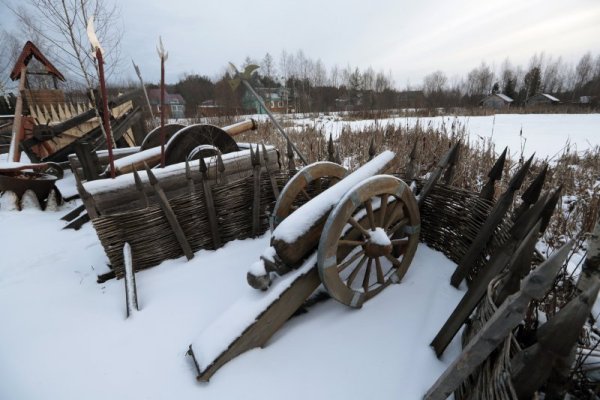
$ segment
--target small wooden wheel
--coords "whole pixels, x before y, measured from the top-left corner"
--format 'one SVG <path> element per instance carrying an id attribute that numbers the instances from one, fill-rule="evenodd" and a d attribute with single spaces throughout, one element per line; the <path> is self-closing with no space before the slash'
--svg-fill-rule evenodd
<path id="1" fill-rule="evenodd" d="M 160 126 L 150 131 L 144 138 L 140 146 L 140 150 L 146 150 L 153 147 L 160 146 L 160 136 L 161 128 Z M 177 132 L 186 127 L 181 124 L 164 124 L 165 136 L 165 145 L 171 137 Z"/>
<path id="2" fill-rule="evenodd" d="M 399 282 L 407 271 L 416 251 L 420 226 L 420 215 L 416 200 L 409 187 L 401 179 L 388 175 L 380 175 L 369 178 L 357 185 L 347 193 L 329 215 L 321 236 L 318 249 L 318 269 L 322 283 L 332 297 L 344 304 L 357 308 L 361 307 L 364 302 L 377 294 L 391 283 Z"/>
<path id="3" fill-rule="evenodd" d="M 180 130 L 171 137 L 165 147 L 165 161 L 167 166 L 185 161 L 191 151 L 201 145 L 211 145 L 217 148 L 224 154 L 240 150 L 239 149 L 236 142 L 227 132 L 216 126 L 204 124 L 191 125 Z"/>
<path id="4" fill-rule="evenodd" d="M 329 187 L 345 177 L 348 173 L 347 169 L 340 165 L 332 162 L 323 161 L 311 164 L 298 171 L 288 182 L 283 189 L 278 198 L 271 217 L 271 232 L 292 212 L 296 209 L 300 201 L 306 202 L 312 198 L 309 186 L 319 183 L 321 178 L 328 178 L 326 184 Z"/>

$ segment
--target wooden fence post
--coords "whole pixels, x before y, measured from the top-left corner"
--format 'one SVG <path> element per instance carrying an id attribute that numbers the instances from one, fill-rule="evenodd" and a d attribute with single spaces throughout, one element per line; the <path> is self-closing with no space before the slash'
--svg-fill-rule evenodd
<path id="1" fill-rule="evenodd" d="M 149 207 L 149 203 L 148 198 L 144 190 L 142 181 L 134 165 L 132 165 L 133 174 L 135 183 L 135 186 L 139 194 L 140 200 L 145 209 L 146 208 Z"/>
<path id="2" fill-rule="evenodd" d="M 218 182 L 221 184 L 228 184 L 228 178 L 226 174 L 226 167 L 223 161 L 222 156 L 220 152 L 218 152 L 216 158 L 217 156 L 217 168 Z"/>
<path id="3" fill-rule="evenodd" d="M 182 250 L 187 259 L 190 260 L 194 258 L 194 254 L 184 233 L 175 215 L 165 194 L 152 171 L 145 162 L 145 166 L 149 181 L 154 191 L 157 196 L 158 202 Z"/>
<path id="4" fill-rule="evenodd" d="M 212 193 L 212 187 L 209 185 L 207 173 L 208 169 L 203 157 L 200 157 L 199 162 L 200 175 L 201 175 L 203 191 L 206 208 L 214 249 L 221 247 L 222 243 L 218 227 L 218 223 L 216 210 Z"/>
<path id="5" fill-rule="evenodd" d="M 288 169 L 291 175 L 296 169 L 296 167 L 294 161 L 294 152 L 290 142 L 289 140 L 287 143 L 287 149 L 288 165 Z"/>
<path id="6" fill-rule="evenodd" d="M 420 208 L 429 193 L 437 183 L 440 178 L 443 171 L 450 162 L 455 159 L 460 146 L 460 140 L 441 158 L 436 168 L 422 189 L 417 196 L 417 202 Z"/>
<path id="7" fill-rule="evenodd" d="M 252 215 L 252 237 L 258 237 L 260 230 L 260 213 L 261 171 L 260 152 L 258 144 L 255 152 L 254 152 L 251 145 L 251 156 L 253 168 L 253 192 Z"/>
<path id="8" fill-rule="evenodd" d="M 458 387 L 497 347 L 506 337 L 522 320 L 525 315 L 531 299 L 541 299 L 551 287 L 558 272 L 574 243 L 570 242 L 562 247 L 522 281 L 521 290 L 517 293 L 508 297 L 481 329 L 465 347 L 462 352 L 436 381 L 423 397 L 427 400 L 443 400 L 450 396 Z"/>
<path id="9" fill-rule="evenodd" d="M 586 258 L 582 267 L 582 272 L 577 283 L 577 287 L 581 290 L 584 290 L 590 286 L 594 280 L 600 278 L 600 215 L 597 220 L 593 231 L 590 235 L 587 241 L 587 253 Z"/>
<path id="10" fill-rule="evenodd" d="M 375 157 L 376 153 L 375 145 L 374 140 L 374 135 L 372 135 L 371 138 L 368 151 L 368 159 L 369 161 L 373 159 Z"/>
<path id="11" fill-rule="evenodd" d="M 335 162 L 335 150 L 332 137 L 332 134 L 330 133 L 327 145 L 327 150 L 328 156 L 327 160 L 331 162 Z"/>
<path id="12" fill-rule="evenodd" d="M 415 140 L 411 151 L 409 155 L 409 161 L 405 169 L 405 175 L 406 179 L 410 181 L 414 179 L 418 171 L 417 172 L 416 159 L 416 151 L 418 140 Z"/>
<path id="13" fill-rule="evenodd" d="M 123 247 L 123 257 L 125 268 L 125 276 L 124 276 L 126 296 L 126 300 L 127 318 L 129 318 L 135 311 L 139 311 L 136 282 L 135 279 L 135 272 L 133 266 L 133 258 L 130 245 L 126 241 Z"/>
<path id="14" fill-rule="evenodd" d="M 265 164 L 265 167 L 267 175 L 269 179 L 274 197 L 276 201 L 279 197 L 280 192 L 272 172 L 270 169 L 268 152 L 264 143 L 262 143 L 262 152 Z"/>
<path id="15" fill-rule="evenodd" d="M 461 260 L 451 278 L 451 283 L 453 287 L 458 287 L 461 281 L 466 278 L 469 272 L 473 269 L 482 252 L 492 236 L 495 230 L 500 223 L 512 204 L 512 201 L 515 193 L 521 186 L 532 161 L 533 155 L 519 170 L 512 178 L 507 189 L 501 196 L 494 206 L 480 230 L 478 234 Z"/>
<path id="16" fill-rule="evenodd" d="M 513 221 L 518 219 L 529 207 L 537 201 L 541 193 L 547 172 L 548 165 L 546 164 L 543 168 L 541 172 L 537 175 L 521 196 L 522 203 L 515 211 L 513 217 Z"/>

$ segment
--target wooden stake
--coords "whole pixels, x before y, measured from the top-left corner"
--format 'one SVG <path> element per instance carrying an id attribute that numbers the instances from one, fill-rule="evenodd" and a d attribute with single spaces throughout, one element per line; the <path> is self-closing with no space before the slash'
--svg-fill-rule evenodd
<path id="1" fill-rule="evenodd" d="M 204 197 L 207 211 L 207 215 L 211 232 L 212 239 L 214 248 L 216 249 L 222 246 L 222 242 L 219 231 L 216 210 L 212 193 L 212 188 L 209 184 L 207 174 L 208 169 L 203 157 L 200 157 L 199 161 L 199 166 L 201 175 Z"/>
<path id="2" fill-rule="evenodd" d="M 132 255 L 131 248 L 128 242 L 125 242 L 123 249 L 123 257 L 125 268 L 125 277 L 124 275 L 126 298 L 126 304 L 127 318 L 129 318 L 135 311 L 139 311 L 135 274 L 133 266 L 133 259 Z"/>

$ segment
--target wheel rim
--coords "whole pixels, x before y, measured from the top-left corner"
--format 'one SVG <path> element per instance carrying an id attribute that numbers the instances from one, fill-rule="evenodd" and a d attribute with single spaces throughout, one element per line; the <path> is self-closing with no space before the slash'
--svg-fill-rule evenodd
<path id="1" fill-rule="evenodd" d="M 288 182 L 283 189 L 277 201 L 272 214 L 270 222 L 271 232 L 288 216 L 296 209 L 299 200 L 308 201 L 312 198 L 308 189 L 311 184 L 318 182 L 322 178 L 329 178 L 327 184 L 329 188 L 347 175 L 348 171 L 340 165 L 332 162 L 323 161 L 311 164 L 298 171 Z"/>
<path id="2" fill-rule="evenodd" d="M 322 282 L 332 297 L 346 305 L 357 308 L 392 283 L 399 282 L 406 272 L 416 251 L 420 221 L 419 211 L 415 198 L 406 184 L 399 179 L 388 175 L 380 175 L 366 180 L 349 191 L 330 214 L 320 239 L 318 251 L 318 267 Z"/>

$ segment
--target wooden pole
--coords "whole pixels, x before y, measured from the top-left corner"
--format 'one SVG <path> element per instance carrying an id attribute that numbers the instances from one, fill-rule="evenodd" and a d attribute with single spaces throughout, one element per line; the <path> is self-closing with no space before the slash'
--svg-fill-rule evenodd
<path id="1" fill-rule="evenodd" d="M 27 67 L 23 66 L 21 69 L 20 74 L 18 94 L 16 102 L 13 127 L 11 141 L 9 149 L 8 159 L 9 161 L 18 162 L 20 161 L 20 151 L 19 146 L 20 144 L 23 126 L 23 100 L 22 93 L 25 88 Z"/>
<path id="2" fill-rule="evenodd" d="M 98 63 L 99 77 L 100 86 L 102 101 L 102 113 L 103 125 L 106 137 L 111 179 L 115 177 L 114 159 L 113 152 L 113 147 L 111 127 L 109 119 L 108 97 L 106 87 L 104 72 L 104 64 L 102 52 L 101 48 L 96 48 L 96 55 Z"/>
<path id="3" fill-rule="evenodd" d="M 145 97 L 147 106 L 151 117 L 152 124 L 151 124 L 154 128 L 155 122 L 153 113 L 149 98 L 147 92 L 141 73 L 139 68 L 132 59 L 132 62 L 136 73 L 140 81 L 141 86 Z"/>
<path id="4" fill-rule="evenodd" d="M 165 99 L 164 101 L 165 93 L 165 81 L 164 83 L 165 67 L 164 69 L 165 60 L 163 56 L 161 56 L 161 78 L 160 91 L 161 89 L 160 98 L 160 113 L 161 127 L 160 131 L 161 149 L 161 168 L 165 168 L 165 132 L 164 128 L 165 122 Z"/>
<path id="5" fill-rule="evenodd" d="M 209 183 L 207 174 L 208 168 L 203 158 L 200 158 L 199 166 L 202 180 L 203 191 L 207 213 L 214 249 L 216 249 L 222 246 L 222 242 L 218 226 L 217 215 L 212 192 L 212 187 Z"/>
<path id="6" fill-rule="evenodd" d="M 131 248 L 128 242 L 125 242 L 123 249 L 123 257 L 125 268 L 125 275 L 124 279 L 125 283 L 126 299 L 126 304 L 127 318 L 133 315 L 134 311 L 139 311 L 136 283 L 135 276 L 135 272 L 133 266 L 133 258 Z"/>
<path id="7" fill-rule="evenodd" d="M 260 217 L 261 173 L 260 150 L 258 144 L 255 152 L 252 151 L 252 146 L 250 147 L 251 151 L 251 155 L 253 167 L 253 194 L 252 217 L 252 237 L 258 237 L 260 230 Z"/>

